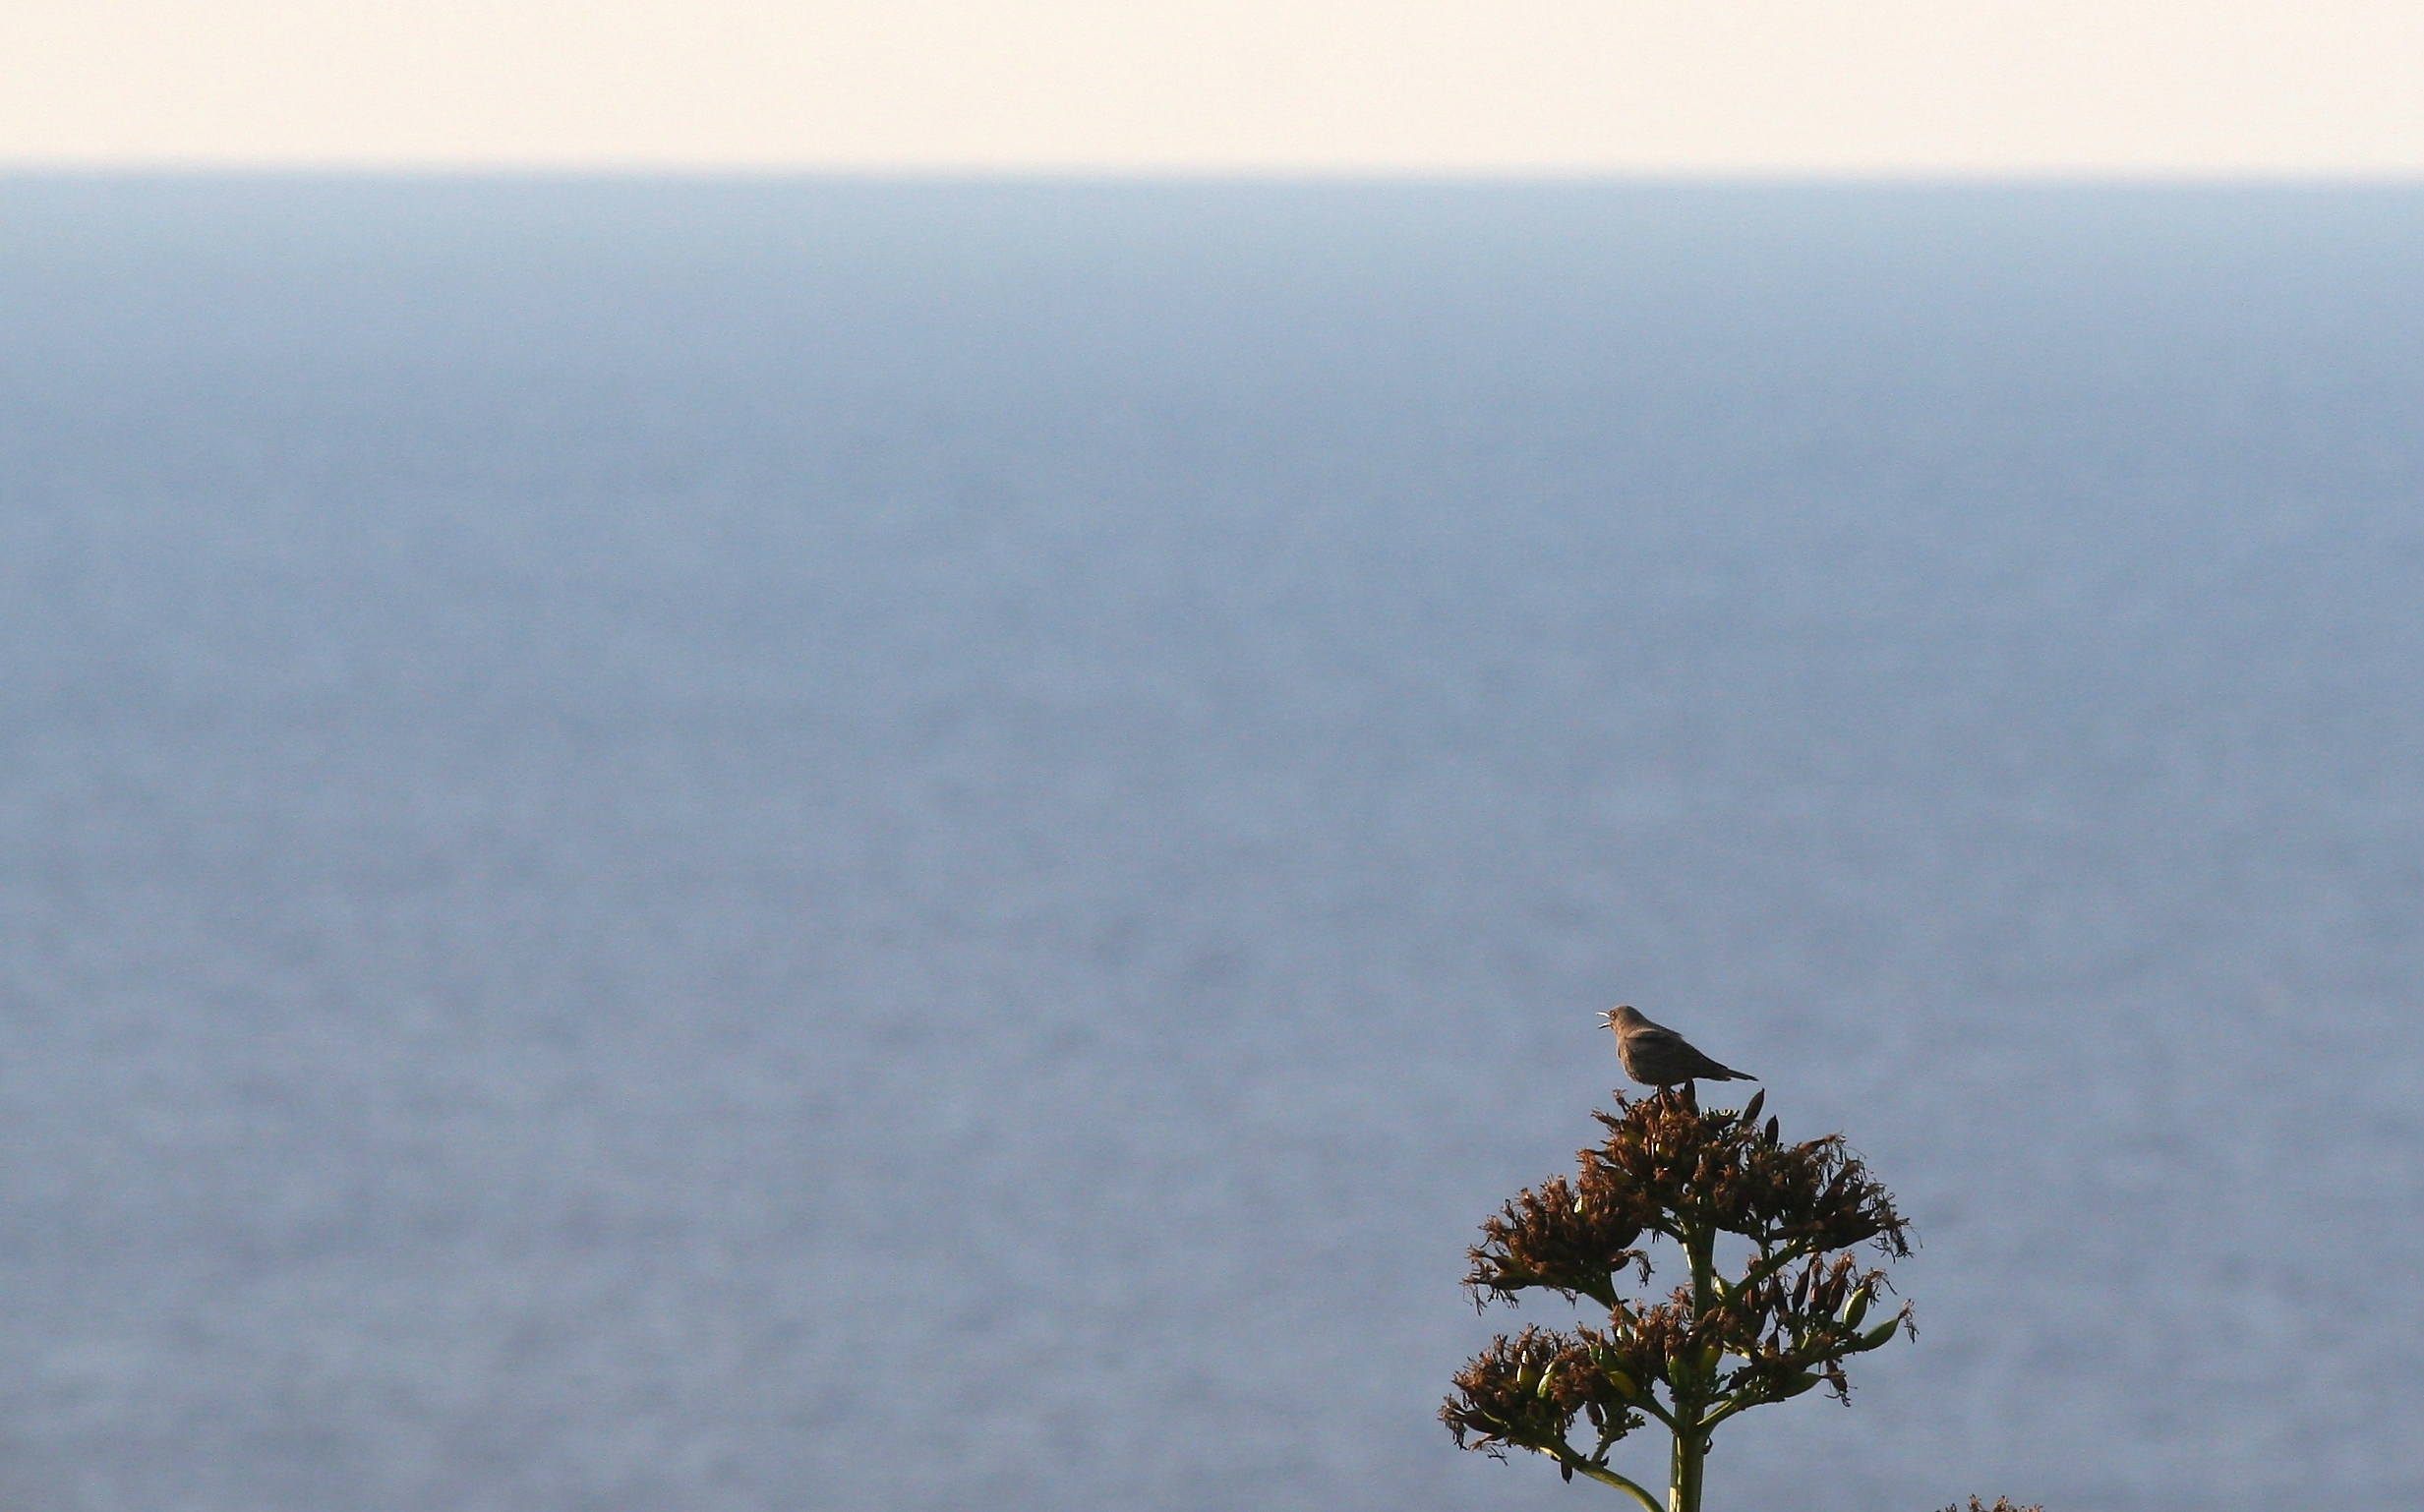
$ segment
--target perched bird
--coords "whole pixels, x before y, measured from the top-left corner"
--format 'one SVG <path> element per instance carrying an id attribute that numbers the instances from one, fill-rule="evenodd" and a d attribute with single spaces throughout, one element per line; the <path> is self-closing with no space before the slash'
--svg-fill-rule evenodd
<path id="1" fill-rule="evenodd" d="M 1682 1084 L 1687 1088 L 1694 1079 L 1721 1081 L 1740 1079 L 1756 1080 L 1757 1076 L 1731 1069 L 1709 1058 L 1673 1030 L 1653 1022 L 1630 1006 L 1621 1006 L 1601 1016 L 1617 1037 L 1620 1060 L 1626 1075 L 1636 1082 L 1659 1088 Z"/>

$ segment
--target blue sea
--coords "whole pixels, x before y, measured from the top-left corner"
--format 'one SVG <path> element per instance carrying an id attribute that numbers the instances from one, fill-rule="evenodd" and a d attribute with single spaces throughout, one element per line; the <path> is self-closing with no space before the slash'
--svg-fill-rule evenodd
<path id="1" fill-rule="evenodd" d="M 1978 1490 L 2072 1512 L 2412 1512 L 2424 1496 L 2424 189 L 1092 183 L 21 176 L 0 180 L 0 1505 L 29 1512 L 1530 1512 L 1616 1504 L 1604 1489 L 1456 1451 L 1432 1415 L 1466 1355 L 1557 1306 L 1476 1314 L 1458 1286 L 1478 1220 L 1587 1143 L 1620 1076 L 1598 1011 L 1629 1002 L 1762 1080 L 1788 1134 L 1844 1134 L 1904 1203 L 1923 1246 L 1891 1269 L 1920 1332 L 1857 1363 L 1849 1408 L 1816 1394 L 1726 1425 L 1710 1462 L 1709 1509 L 1926 1512 Z M 1664 1447 L 1645 1438 L 1616 1463 L 1663 1484 Z"/>

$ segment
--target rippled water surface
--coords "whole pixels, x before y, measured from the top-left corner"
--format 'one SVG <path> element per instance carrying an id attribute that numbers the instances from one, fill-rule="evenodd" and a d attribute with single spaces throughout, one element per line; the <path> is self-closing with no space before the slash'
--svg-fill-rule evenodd
<path id="1" fill-rule="evenodd" d="M 1455 1452 L 1431 1417 L 1450 1370 L 1497 1327 L 1458 1295 L 1462 1249 L 1497 1198 L 1567 1164 L 1617 1076 L 1595 1011 L 1629 1001 L 1762 1075 L 1789 1131 L 1844 1130 L 1906 1201 L 1925 1247 L 1896 1271 L 1921 1334 L 1863 1362 L 1851 1410 L 1808 1397 L 1724 1430 L 1710 1507 L 1925 1512 L 1974 1489 L 2079 1511 L 2413 1508 L 2424 1501 L 2424 192 L 14 180 L 0 183 L 0 1487 L 21 1507 L 205 1512 L 1574 1508 L 1607 1493 Z"/>

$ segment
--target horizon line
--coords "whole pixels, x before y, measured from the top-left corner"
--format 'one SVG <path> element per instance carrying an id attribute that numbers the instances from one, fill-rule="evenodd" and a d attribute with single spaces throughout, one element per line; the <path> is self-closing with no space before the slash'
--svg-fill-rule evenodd
<path id="1" fill-rule="evenodd" d="M 1334 165 L 1063 163 L 1008 164 L 871 164 L 551 159 L 0 159 L 0 179 L 266 179 L 798 181 L 954 185 L 1261 185 L 1266 186 L 1946 188 L 2424 188 L 2424 168 L 2344 168 L 2054 166 L 1962 168 L 1926 166 L 1809 167 L 1776 166 L 1706 167 L 1338 164 Z"/>

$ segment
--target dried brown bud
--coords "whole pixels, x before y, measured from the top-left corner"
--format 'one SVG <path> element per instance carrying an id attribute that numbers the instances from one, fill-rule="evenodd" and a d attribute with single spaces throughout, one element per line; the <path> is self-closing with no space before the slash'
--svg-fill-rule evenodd
<path id="1" fill-rule="evenodd" d="M 1578 1295 L 1612 1306 L 1615 1298 L 1614 1274 L 1629 1264 L 1647 1272 L 1643 1255 L 1629 1247 L 1641 1236 L 1642 1224 L 1621 1192 L 1611 1191 L 1586 1173 L 1578 1189 L 1561 1176 L 1543 1182 L 1538 1190 L 1526 1189 L 1483 1224 L 1484 1242 L 1468 1251 L 1470 1266 L 1465 1285 L 1479 1300 L 1510 1298 L 1517 1290 L 1534 1287 L 1556 1291 L 1570 1299 Z"/>
<path id="2" fill-rule="evenodd" d="M 1742 1235 L 1762 1243 L 1799 1241 L 1819 1249 L 1843 1249 L 1873 1240 L 1897 1258 L 1909 1252 L 1908 1226 L 1885 1190 L 1836 1134 L 1785 1148 L 1753 1121 L 1764 1094 L 1742 1113 L 1701 1110 L 1676 1092 L 1662 1092 L 1635 1104 L 1619 1097 L 1617 1112 L 1594 1115 L 1609 1133 L 1601 1148 L 1581 1152 L 1584 1188 L 1604 1184 L 1639 1215 L 1644 1228 L 1674 1236 L 1695 1226 Z"/>
<path id="3" fill-rule="evenodd" d="M 1440 1415 L 1460 1447 L 1500 1454 L 1508 1446 L 1571 1455 L 1566 1436 L 1576 1416 L 1587 1416 L 1603 1444 L 1620 1438 L 1644 1421 L 1631 1405 L 1642 1389 L 1616 1365 L 1605 1339 L 1586 1330 L 1576 1336 L 1527 1326 L 1516 1338 L 1497 1337 L 1489 1350 L 1471 1360 L 1452 1381 L 1457 1393 L 1443 1404 Z"/>

